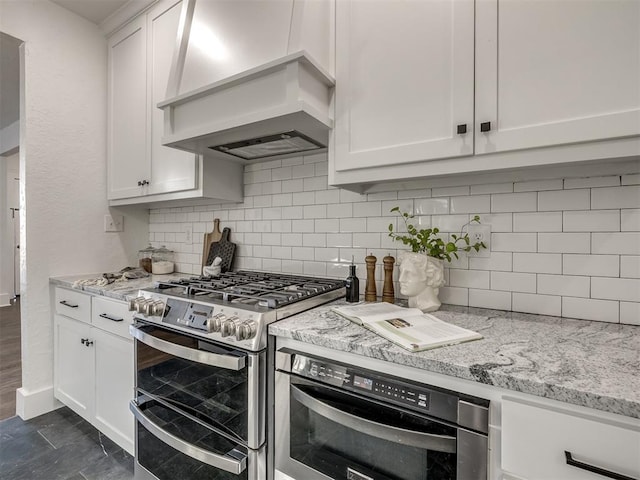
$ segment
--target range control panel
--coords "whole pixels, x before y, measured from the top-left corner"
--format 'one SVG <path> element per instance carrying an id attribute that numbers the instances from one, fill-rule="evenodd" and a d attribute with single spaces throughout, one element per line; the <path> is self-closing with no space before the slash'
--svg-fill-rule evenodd
<path id="1" fill-rule="evenodd" d="M 407 407 L 411 409 L 425 413 L 430 412 L 432 396 L 441 394 L 419 386 L 408 383 L 394 377 L 374 374 L 365 370 L 338 364 L 325 362 L 298 354 L 294 356 L 291 368 L 292 373 L 326 384 L 336 387 L 359 393 L 365 396 L 382 400 Z M 457 403 L 457 398 L 451 398 L 452 403 Z"/>

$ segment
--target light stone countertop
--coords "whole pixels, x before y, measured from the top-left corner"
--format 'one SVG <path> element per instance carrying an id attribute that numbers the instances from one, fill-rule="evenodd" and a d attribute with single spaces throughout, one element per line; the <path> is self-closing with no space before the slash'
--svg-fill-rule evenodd
<path id="1" fill-rule="evenodd" d="M 91 294 L 100 295 L 122 301 L 126 301 L 137 296 L 138 290 L 145 288 L 153 288 L 159 281 L 189 277 L 194 275 L 182 273 L 175 273 L 163 275 L 151 275 L 145 278 L 121 281 L 116 281 L 110 284 L 104 286 L 92 285 L 85 285 L 80 287 L 74 288 L 74 283 L 79 280 L 92 279 L 97 279 L 102 277 L 102 272 L 97 274 L 75 275 L 56 277 L 50 278 L 50 284 L 61 287 L 68 288 L 72 288 L 86 292 Z"/>
<path id="2" fill-rule="evenodd" d="M 480 340 L 414 353 L 408 351 L 332 312 L 328 304 L 285 319 L 270 325 L 269 334 L 342 351 L 520 392 L 636 418 L 640 418 L 640 327 L 484 309 L 442 305 L 442 309 L 432 314 L 440 319 L 480 333 L 484 338 Z"/>
<path id="3" fill-rule="evenodd" d="M 444 305 L 434 315 L 443 320 L 480 333 L 484 339 L 415 353 L 407 351 L 372 332 L 341 317 L 330 310 L 331 305 L 344 304 L 344 299 L 284 319 L 269 326 L 269 334 L 351 353 L 529 394 L 640 419 L 640 327 L 502 311 Z M 192 276 L 183 272 L 166 275 L 152 275 L 143 279 L 122 281 L 103 286 L 82 286 L 76 290 L 124 301 L 137 296 L 138 289 L 154 287 L 158 281 Z M 51 285 L 72 288 L 76 280 L 98 278 L 103 274 L 90 274 L 50 278 Z"/>

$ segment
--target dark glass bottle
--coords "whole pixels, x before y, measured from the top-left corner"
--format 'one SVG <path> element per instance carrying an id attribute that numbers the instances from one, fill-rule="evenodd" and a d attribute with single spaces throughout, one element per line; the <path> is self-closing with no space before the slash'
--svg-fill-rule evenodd
<path id="1" fill-rule="evenodd" d="M 349 267 L 350 272 L 345 282 L 346 290 L 346 301 L 352 303 L 359 301 L 359 280 L 356 274 L 356 265 L 351 264 Z"/>

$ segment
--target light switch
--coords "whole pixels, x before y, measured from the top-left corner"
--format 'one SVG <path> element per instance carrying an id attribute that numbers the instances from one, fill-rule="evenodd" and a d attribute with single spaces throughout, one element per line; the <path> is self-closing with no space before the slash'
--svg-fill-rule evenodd
<path id="1" fill-rule="evenodd" d="M 104 220 L 104 232 L 119 232 L 123 231 L 123 224 L 124 220 L 122 215 L 105 215 Z"/>

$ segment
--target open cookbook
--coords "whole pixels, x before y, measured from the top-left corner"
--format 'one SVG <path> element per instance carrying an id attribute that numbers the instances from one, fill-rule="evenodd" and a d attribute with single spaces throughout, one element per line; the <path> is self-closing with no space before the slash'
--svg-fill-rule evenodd
<path id="1" fill-rule="evenodd" d="M 368 303 L 353 305 L 331 307 L 334 312 L 376 333 L 398 345 L 410 351 L 415 352 L 434 348 L 484 338 L 480 334 L 445 322 L 416 308 L 407 308 L 384 302 L 382 303 Z"/>

